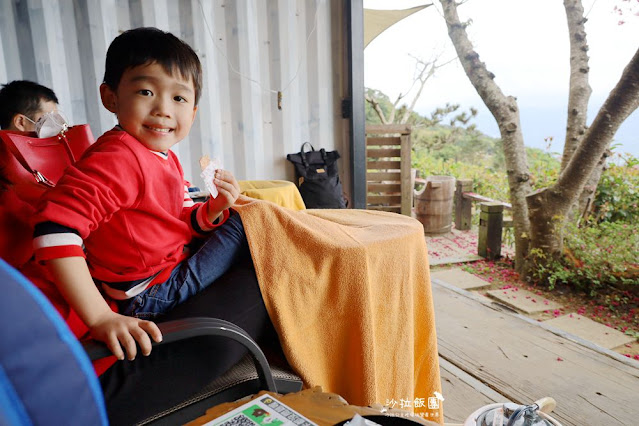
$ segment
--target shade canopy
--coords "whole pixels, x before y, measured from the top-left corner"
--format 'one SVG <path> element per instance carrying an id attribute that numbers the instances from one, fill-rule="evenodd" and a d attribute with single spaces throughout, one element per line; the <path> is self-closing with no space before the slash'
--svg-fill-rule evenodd
<path id="1" fill-rule="evenodd" d="M 364 45 L 365 47 L 380 34 L 388 28 L 403 19 L 431 5 L 432 4 L 428 4 L 407 9 L 399 10 L 386 10 L 364 9 Z"/>

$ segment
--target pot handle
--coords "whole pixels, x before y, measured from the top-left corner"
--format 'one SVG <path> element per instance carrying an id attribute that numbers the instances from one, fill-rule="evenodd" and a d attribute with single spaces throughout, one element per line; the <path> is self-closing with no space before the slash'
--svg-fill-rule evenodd
<path id="1" fill-rule="evenodd" d="M 551 397 L 544 397 L 534 402 L 539 406 L 539 411 L 540 411 L 547 414 L 551 413 L 556 407 L 556 401 Z"/>

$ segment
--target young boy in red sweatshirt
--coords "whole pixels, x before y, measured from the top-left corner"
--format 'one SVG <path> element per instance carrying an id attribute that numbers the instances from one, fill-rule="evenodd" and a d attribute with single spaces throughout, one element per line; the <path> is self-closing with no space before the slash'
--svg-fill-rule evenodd
<path id="1" fill-rule="evenodd" d="M 194 120 L 201 91 L 202 73 L 200 61 L 192 48 L 171 34 L 152 28 L 137 28 L 119 35 L 108 48 L 104 79 L 100 92 L 103 105 L 118 117 L 118 125 L 100 137 L 74 166 L 69 168 L 59 183 L 42 197 L 35 216 L 34 248 L 37 261 L 47 268 L 64 298 L 88 327 L 93 338 L 105 342 L 116 357 L 133 359 L 136 354 L 136 340 L 145 356 L 151 352 L 151 340 L 160 341 L 162 337 L 158 327 L 150 321 L 212 284 L 241 256 L 249 254 L 240 215 L 229 210 L 239 195 L 239 184 L 230 172 L 217 169 L 214 181 L 220 195 L 203 203 L 194 204 L 189 198 L 180 163 L 170 148 L 187 136 Z M 120 314 L 112 312 L 102 293 L 117 301 Z"/>

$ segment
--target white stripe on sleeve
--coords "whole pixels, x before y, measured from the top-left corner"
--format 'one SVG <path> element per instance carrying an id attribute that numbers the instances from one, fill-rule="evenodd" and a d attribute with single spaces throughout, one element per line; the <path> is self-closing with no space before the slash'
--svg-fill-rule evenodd
<path id="1" fill-rule="evenodd" d="M 76 245 L 82 247 L 83 243 L 82 238 L 78 235 L 74 233 L 68 232 L 70 233 L 59 233 L 47 234 L 34 238 L 33 242 L 33 246 L 35 250 L 51 247 L 65 246 Z"/>

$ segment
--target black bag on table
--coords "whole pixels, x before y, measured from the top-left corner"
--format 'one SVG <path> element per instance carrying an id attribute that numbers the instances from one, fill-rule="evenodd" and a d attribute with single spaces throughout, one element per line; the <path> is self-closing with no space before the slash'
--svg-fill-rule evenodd
<path id="1" fill-rule="evenodd" d="M 338 172 L 337 161 L 340 157 L 337 151 L 326 152 L 323 148 L 317 151 L 314 148 L 308 141 L 301 145 L 300 153 L 290 154 L 287 155 L 287 160 L 294 164 L 297 184 L 301 195 L 307 208 L 346 208 L 347 204 L 343 194 L 342 186 L 340 181 Z M 311 151 L 303 152 L 306 144 L 310 145 Z"/>

